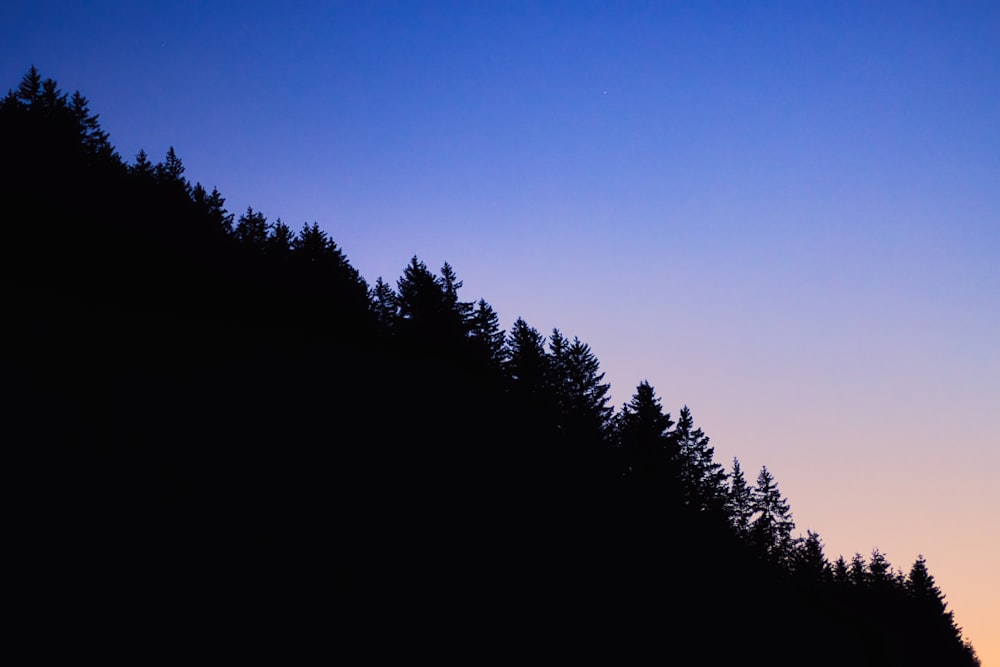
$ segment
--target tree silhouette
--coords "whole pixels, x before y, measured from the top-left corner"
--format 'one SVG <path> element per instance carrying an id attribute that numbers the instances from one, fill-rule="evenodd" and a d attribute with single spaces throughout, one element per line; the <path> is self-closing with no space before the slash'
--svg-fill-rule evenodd
<path id="1" fill-rule="evenodd" d="M 851 560 L 849 568 L 849 578 L 851 582 L 855 587 L 860 588 L 866 587 L 868 583 L 868 569 L 864 557 L 859 553 L 855 553 Z"/>
<path id="2" fill-rule="evenodd" d="M 894 587 L 894 579 L 891 566 L 885 555 L 880 552 L 877 548 L 874 548 L 868 564 L 868 585 L 876 589 L 885 590 Z"/>
<path id="3" fill-rule="evenodd" d="M 16 90 L 15 99 L 24 105 L 30 107 L 39 101 L 42 88 L 42 80 L 39 72 L 33 64 L 27 74 L 23 77 Z"/>
<path id="4" fill-rule="evenodd" d="M 689 408 L 685 405 L 681 410 L 673 436 L 675 440 L 680 462 L 680 480 L 686 504 L 693 509 L 699 511 L 723 512 L 728 494 L 726 483 L 726 474 L 722 466 L 714 461 L 714 449 L 708 445 L 709 439 L 700 428 L 695 428 L 693 418 Z"/>
<path id="5" fill-rule="evenodd" d="M 831 573 L 833 582 L 840 586 L 845 586 L 851 584 L 851 575 L 846 561 L 841 554 L 833 564 Z"/>
<path id="6" fill-rule="evenodd" d="M 726 500 L 726 509 L 734 532 L 742 539 L 749 540 L 750 534 L 751 521 L 755 512 L 754 497 L 754 489 L 746 481 L 738 459 L 734 456 L 732 469 L 729 475 L 729 487 Z"/>
<path id="7" fill-rule="evenodd" d="M 210 230 L 210 234 L 217 239 L 230 237 L 234 234 L 233 222 L 234 216 L 224 208 L 225 200 L 217 188 L 213 188 L 212 192 L 208 193 L 200 183 L 196 183 L 191 190 L 191 198 L 197 213 L 204 219 L 206 228 Z"/>
<path id="8" fill-rule="evenodd" d="M 175 152 L 172 146 L 168 148 L 164 161 L 156 165 L 154 169 L 154 174 L 157 181 L 168 188 L 181 188 L 183 189 L 187 187 L 186 181 L 183 177 L 185 170 L 182 162 Z"/>
<path id="9" fill-rule="evenodd" d="M 756 514 L 750 528 L 751 541 L 766 558 L 782 564 L 790 554 L 793 543 L 791 534 L 795 527 L 787 500 L 782 496 L 772 475 L 764 465 L 759 473 L 754 490 L 754 507 Z"/>
<path id="10" fill-rule="evenodd" d="M 465 324 L 458 305 L 457 290 L 462 284 L 454 279 L 454 273 L 449 270 L 451 278 L 447 281 L 436 276 L 427 268 L 426 264 L 414 256 L 397 282 L 397 297 L 399 308 L 399 332 L 412 344 L 439 351 L 461 343 L 466 337 Z"/>
<path id="11" fill-rule="evenodd" d="M 302 262 L 309 264 L 323 263 L 338 253 L 336 245 L 320 227 L 317 222 L 311 224 L 305 223 L 295 239 L 292 245 L 296 258 Z"/>
<path id="12" fill-rule="evenodd" d="M 143 149 L 140 149 L 135 158 L 134 163 L 130 166 L 129 170 L 132 175 L 138 179 L 151 183 L 155 175 L 154 165 L 150 162 L 146 153 Z"/>
<path id="13" fill-rule="evenodd" d="M 924 637 L 927 645 L 922 659 L 931 658 L 942 664 L 948 663 L 978 666 L 980 662 L 972 645 L 963 639 L 962 630 L 955 624 L 953 612 L 948 610 L 944 595 L 929 572 L 923 555 L 919 555 L 910 570 L 905 582 L 904 594 L 912 601 L 916 613 L 911 622 L 916 626 L 910 629 Z"/>
<path id="14" fill-rule="evenodd" d="M 278 217 L 271 227 L 264 247 L 265 255 L 270 258 L 279 261 L 286 261 L 292 257 L 297 239 L 295 233 Z"/>
<path id="15" fill-rule="evenodd" d="M 475 305 L 469 320 L 470 336 L 474 344 L 491 365 L 497 369 L 501 369 L 506 361 L 508 356 L 506 336 L 499 324 L 499 317 L 490 305 L 484 299 L 480 299 Z"/>
<path id="16" fill-rule="evenodd" d="M 391 334 L 398 314 L 398 303 L 396 294 L 392 287 L 379 276 L 370 291 L 369 298 L 376 321 L 385 333 Z"/>
<path id="17" fill-rule="evenodd" d="M 527 396 L 540 396 L 547 393 L 548 359 L 545 350 L 545 338 L 534 327 L 530 327 L 524 319 L 519 317 L 512 326 L 508 341 L 508 345 L 510 352 L 507 364 L 507 371 L 518 393 Z"/>
<path id="18" fill-rule="evenodd" d="M 246 211 L 238 218 L 234 233 L 237 241 L 247 250 L 252 252 L 257 256 L 263 256 L 267 243 L 269 226 L 266 217 L 260 211 L 254 211 L 252 207 L 248 207 Z"/>
<path id="19" fill-rule="evenodd" d="M 79 142 L 87 153 L 103 160 L 107 163 L 114 164 L 119 163 L 120 159 L 109 141 L 109 135 L 101 129 L 99 122 L 99 115 L 94 115 L 90 113 L 88 100 L 76 90 L 71 97 L 70 110 L 77 125 Z"/>
<path id="20" fill-rule="evenodd" d="M 609 430 L 612 409 L 607 404 L 610 385 L 603 383 L 604 373 L 600 371 L 599 361 L 588 345 L 582 342 L 576 337 L 570 342 L 555 328 L 549 340 L 549 386 L 553 392 L 559 415 L 560 427 L 567 442 L 594 445 L 604 443 Z"/>
<path id="21" fill-rule="evenodd" d="M 807 529 L 807 536 L 795 544 L 790 560 L 790 567 L 793 574 L 803 580 L 813 584 L 826 583 L 833 580 L 833 571 L 823 552 L 823 545 L 818 534 Z"/>
<path id="22" fill-rule="evenodd" d="M 443 292 L 446 308 L 446 313 L 451 320 L 449 328 L 454 330 L 458 336 L 464 336 L 468 334 L 470 324 L 469 320 L 473 311 L 473 303 L 461 301 L 458 294 L 459 289 L 463 287 L 463 282 L 459 280 L 453 268 L 448 262 L 444 262 L 441 269 L 440 284 Z"/>
<path id="23" fill-rule="evenodd" d="M 945 596 L 937 585 L 934 578 L 929 572 L 923 555 L 919 555 L 910 570 L 906 584 L 906 591 L 924 613 L 939 625 L 954 629 L 953 612 L 947 609 Z"/>
<path id="24" fill-rule="evenodd" d="M 651 385 L 645 379 L 637 387 L 630 401 L 623 405 L 615 420 L 615 441 L 621 455 L 620 469 L 622 476 L 629 480 L 636 480 L 650 487 L 657 485 L 670 494 L 678 494 L 679 463 L 675 441 L 670 435 L 674 423 L 669 413 L 663 413 L 661 402 Z"/>

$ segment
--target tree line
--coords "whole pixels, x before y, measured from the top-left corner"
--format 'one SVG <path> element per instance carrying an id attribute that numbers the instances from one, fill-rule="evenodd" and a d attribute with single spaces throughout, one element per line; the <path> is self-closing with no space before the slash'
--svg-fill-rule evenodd
<path id="1" fill-rule="evenodd" d="M 687 405 L 673 419 L 648 381 L 640 382 L 630 400 L 615 411 L 597 356 L 587 343 L 556 328 L 545 335 L 519 316 L 508 332 L 486 299 L 465 300 L 456 270 L 446 261 L 436 273 L 414 255 L 394 284 L 379 277 L 370 285 L 316 221 L 296 228 L 250 207 L 236 216 L 220 192 L 186 180 L 184 164 L 172 148 L 155 164 L 143 150 L 130 162 L 121 159 L 81 93 L 66 94 L 33 67 L 0 103 L 8 223 L 4 276 L 23 295 L 10 312 L 24 327 L 23 362 L 10 377 L 21 384 L 25 412 L 41 420 L 53 410 L 75 415 L 37 437 L 79 441 L 84 433 L 110 446 L 86 461 L 89 474 L 108 488 L 131 488 L 118 477 L 129 456 L 155 484 L 135 492 L 178 523 L 178 506 L 191 513 L 199 538 L 222 541 L 204 515 L 231 510 L 272 551 L 286 540 L 315 540 L 295 532 L 323 516 L 323 507 L 356 504 L 412 539 L 454 539 L 456 521 L 468 526 L 462 539 L 479 545 L 502 533 L 509 580 L 528 592 L 539 581 L 565 576 L 514 555 L 513 542 L 527 537 L 557 553 L 570 553 L 553 535 L 573 544 L 574 559 L 596 534 L 619 536 L 591 549 L 614 562 L 665 568 L 678 578 L 689 565 L 699 585 L 671 584 L 697 600 L 723 593 L 717 571 L 738 571 L 737 590 L 763 593 L 763 614 L 798 609 L 843 630 L 882 664 L 979 664 L 921 555 L 908 570 L 896 570 L 879 550 L 829 561 L 818 533 L 797 534 L 789 502 L 765 465 L 751 484 L 737 459 L 724 467 Z M 359 544 L 375 525 L 359 512 L 345 512 L 346 540 Z M 130 395 L 129 381 L 175 408 L 169 418 Z M 761 622 L 708 605 L 723 625 L 743 623 L 748 636 Z M 813 643 L 838 641 L 806 620 L 787 620 Z M 67 320 L 98 332 L 67 340 L 49 331 Z M 80 377 L 108 402 L 61 389 L 70 377 Z M 83 494 L 101 485 L 82 481 L 67 468 L 61 479 Z M 113 344 L 106 333 L 127 329 L 146 332 Z M 445 577 L 449 567 L 427 561 L 424 571 Z M 635 585 L 652 589 L 666 585 L 653 575 Z M 167 444 L 172 448 L 135 451 L 134 443 Z M 674 553 L 684 542 L 699 545 L 690 557 Z M 577 595 L 580 584 L 566 584 L 560 595 Z"/>

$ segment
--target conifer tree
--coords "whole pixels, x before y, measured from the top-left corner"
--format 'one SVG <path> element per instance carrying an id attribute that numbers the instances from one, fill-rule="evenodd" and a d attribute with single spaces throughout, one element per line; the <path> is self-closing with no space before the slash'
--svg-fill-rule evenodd
<path id="1" fill-rule="evenodd" d="M 216 187 L 209 195 L 200 183 L 196 183 L 191 192 L 191 198 L 200 214 L 206 219 L 213 232 L 224 237 L 230 237 L 234 234 L 233 223 L 233 214 L 229 213 L 224 207 L 225 200 Z"/>
<path id="2" fill-rule="evenodd" d="M 433 347 L 440 350 L 456 339 L 448 335 L 452 321 L 448 314 L 450 310 L 447 297 L 440 281 L 427 267 L 425 263 L 414 256 L 397 282 L 398 330 L 405 338 L 413 343 Z"/>
<path id="3" fill-rule="evenodd" d="M 858 588 L 865 588 L 868 583 L 868 574 L 867 565 L 863 556 L 859 553 L 855 553 L 851 560 L 849 568 L 849 578 L 851 583 Z"/>
<path id="4" fill-rule="evenodd" d="M 16 90 L 15 97 L 19 102 L 29 107 L 35 103 L 39 98 L 42 90 L 42 80 L 39 72 L 33 64 L 27 74 L 23 77 Z"/>
<path id="5" fill-rule="evenodd" d="M 729 475 L 730 482 L 726 499 L 726 510 L 730 520 L 730 524 L 737 535 L 744 539 L 749 539 L 751 522 L 754 512 L 754 489 L 746 481 L 738 459 L 734 456 L 732 469 Z"/>
<path id="6" fill-rule="evenodd" d="M 458 291 L 463 286 L 463 282 L 459 280 L 453 268 L 448 262 L 444 262 L 441 271 L 440 284 L 443 291 L 447 315 L 451 322 L 450 328 L 463 337 L 468 335 L 473 307 L 472 302 L 464 302 L 459 299 Z"/>
<path id="7" fill-rule="evenodd" d="M 480 299 L 476 304 L 470 319 L 470 337 L 482 352 L 491 364 L 498 368 L 502 367 L 507 358 L 506 337 L 499 325 L 499 317 L 490 305 L 484 299 Z"/>
<path id="8" fill-rule="evenodd" d="M 546 380 L 560 415 L 565 415 L 569 410 L 569 368 L 568 351 L 570 342 L 557 327 L 553 329 L 548 339 L 547 361 L 546 368 L 547 376 Z"/>
<path id="9" fill-rule="evenodd" d="M 295 234 L 290 227 L 277 218 L 271 228 L 265 243 L 265 252 L 267 256 L 273 259 L 284 261 L 292 256 L 293 249 L 296 238 Z"/>
<path id="10" fill-rule="evenodd" d="M 157 164 L 154 169 L 154 177 L 162 192 L 167 193 L 174 198 L 173 202 L 187 201 L 191 194 L 189 184 L 183 176 L 185 169 L 182 162 L 171 145 L 168 150 L 163 162 Z"/>
<path id="11" fill-rule="evenodd" d="M 905 582 L 904 592 L 913 603 L 927 632 L 933 636 L 940 637 L 943 646 L 947 646 L 956 660 L 956 664 L 961 664 L 978 667 L 980 662 L 970 641 L 964 639 L 962 629 L 955 623 L 953 611 L 947 609 L 946 597 L 937 585 L 933 576 L 929 573 L 924 556 L 920 554 L 910 570 Z"/>
<path id="12" fill-rule="evenodd" d="M 303 222 L 303 227 L 294 240 L 292 246 L 296 258 L 303 262 L 311 264 L 321 263 L 329 259 L 336 251 L 336 246 L 323 229 L 315 222 L 311 225 Z"/>
<path id="13" fill-rule="evenodd" d="M 709 439 L 700 428 L 695 428 L 690 409 L 685 405 L 681 411 L 673 434 L 680 460 L 680 481 L 686 505 L 699 511 L 723 511 L 728 493 L 726 486 L 726 474 L 722 466 L 714 462 L 714 448 L 709 446 Z"/>
<path id="14" fill-rule="evenodd" d="M 80 143 L 90 155 L 110 160 L 118 163 L 119 159 L 110 143 L 108 134 L 102 130 L 98 121 L 99 115 L 91 115 L 87 99 L 76 90 L 71 98 L 70 109 L 77 126 Z"/>
<path id="15" fill-rule="evenodd" d="M 397 282 L 398 329 L 408 340 L 430 346 L 440 352 L 453 349 L 454 344 L 464 346 L 469 334 L 469 319 L 471 305 L 458 299 L 458 291 L 462 285 L 451 266 L 446 262 L 442 269 L 444 275 L 440 278 L 432 273 L 423 262 L 414 256 Z"/>
<path id="16" fill-rule="evenodd" d="M 398 313 L 397 297 L 392 287 L 379 276 L 370 291 L 369 296 L 372 311 L 377 322 L 385 333 L 392 333 Z"/>
<path id="17" fill-rule="evenodd" d="M 559 459 L 561 455 L 552 447 L 554 440 L 561 437 L 559 429 L 559 413 L 550 383 L 549 358 L 545 350 L 546 338 L 536 329 L 519 316 L 512 326 L 507 339 L 508 355 L 503 369 L 507 382 L 507 392 L 512 404 L 519 414 L 519 420 L 530 425 L 534 435 L 534 441 L 526 455 L 530 462 L 526 473 L 544 480 L 557 468 L 564 467 Z"/>
<path id="18" fill-rule="evenodd" d="M 894 582 L 891 566 L 885 555 L 880 552 L 878 548 L 874 548 L 868 564 L 868 582 L 870 586 L 883 590 L 891 588 Z"/>
<path id="19" fill-rule="evenodd" d="M 539 396 L 547 391 L 548 359 L 545 350 L 545 338 L 534 328 L 529 326 L 525 320 L 519 316 L 512 327 L 508 340 L 509 355 L 506 366 L 507 372 L 518 392 L 524 395 Z"/>
<path id="20" fill-rule="evenodd" d="M 233 223 L 234 221 L 234 214 L 227 211 L 224 207 L 225 200 L 217 188 L 214 186 L 206 202 L 210 218 L 218 223 L 219 227 L 226 236 L 232 236 L 235 232 Z"/>
<path id="21" fill-rule="evenodd" d="M 851 578 L 848 565 L 843 555 L 839 555 L 833 565 L 831 574 L 833 582 L 838 585 L 849 585 L 851 582 Z"/>
<path id="22" fill-rule="evenodd" d="M 934 577 L 929 573 L 924 556 L 920 554 L 910 570 L 906 585 L 906 591 L 910 597 L 929 610 L 936 616 L 946 617 L 947 621 L 951 623 L 952 615 L 947 609 L 947 605 L 943 594 L 936 584 Z"/>
<path id="23" fill-rule="evenodd" d="M 291 241 L 291 253 L 292 261 L 308 289 L 315 290 L 324 298 L 330 299 L 337 304 L 338 310 L 345 308 L 356 316 L 370 315 L 369 288 L 360 274 L 350 263 L 340 248 L 317 223 L 310 224 L 304 223 L 301 232 Z"/>
<path id="24" fill-rule="evenodd" d="M 831 566 L 826 559 L 823 552 L 823 545 L 818 534 L 807 529 L 807 537 L 797 541 L 790 560 L 791 572 L 801 579 L 817 585 L 832 580 Z"/>
<path id="25" fill-rule="evenodd" d="M 168 148 L 164 161 L 158 164 L 155 169 L 155 174 L 158 181 L 165 184 L 183 183 L 183 176 L 185 169 L 181 160 L 176 154 L 173 146 Z"/>
<path id="26" fill-rule="evenodd" d="M 793 544 L 791 533 L 795 526 L 787 500 L 782 495 L 772 475 L 764 465 L 758 476 L 754 491 L 754 506 L 756 517 L 752 522 L 750 531 L 751 541 L 767 559 L 780 563 L 785 562 L 791 551 Z"/>
<path id="27" fill-rule="evenodd" d="M 621 455 L 621 475 L 627 478 L 640 479 L 659 484 L 667 490 L 676 491 L 677 469 L 678 462 L 673 438 L 670 431 L 674 423 L 670 414 L 663 412 L 661 402 L 651 385 L 645 379 L 637 387 L 630 401 L 624 404 L 615 419 L 615 444 Z"/>
<path id="28" fill-rule="evenodd" d="M 53 116 L 60 111 L 67 109 L 67 96 L 59 91 L 57 84 L 53 79 L 47 78 L 42 83 L 41 91 L 35 100 L 34 105 L 39 107 L 40 111 L 44 114 L 49 116 Z"/>
<path id="29" fill-rule="evenodd" d="M 660 399 L 656 396 L 654 388 L 644 379 L 637 387 L 635 392 L 629 402 L 624 404 L 616 420 L 616 446 L 630 452 L 635 452 L 650 449 L 669 449 L 671 444 L 670 431 L 674 424 L 670 414 L 663 412 Z"/>
<path id="30" fill-rule="evenodd" d="M 150 181 L 154 178 L 155 172 L 154 167 L 144 150 L 140 149 L 136 155 L 134 162 L 129 168 L 129 173 L 141 180 Z"/>
<path id="31" fill-rule="evenodd" d="M 266 217 L 260 212 L 254 210 L 248 206 L 247 210 L 237 221 L 234 235 L 237 241 L 244 247 L 258 255 L 262 254 L 266 246 L 269 227 Z"/>
<path id="32" fill-rule="evenodd" d="M 603 382 L 605 375 L 600 369 L 599 361 L 589 346 L 575 337 L 566 348 L 555 378 L 562 423 L 571 438 L 582 438 L 592 441 L 603 441 L 608 433 L 612 409 L 607 404 L 610 385 Z"/>

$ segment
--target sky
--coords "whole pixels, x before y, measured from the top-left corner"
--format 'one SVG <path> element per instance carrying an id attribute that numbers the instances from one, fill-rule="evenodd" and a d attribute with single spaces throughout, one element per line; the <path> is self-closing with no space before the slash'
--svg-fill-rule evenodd
<path id="1" fill-rule="evenodd" d="M 15 2 L 0 6 L 0 90 L 14 88 L 32 64 L 66 91 L 80 90 L 126 161 L 143 148 L 155 162 L 174 146 L 191 181 L 218 188 L 235 214 L 252 207 L 297 229 L 318 221 L 367 280 L 395 281 L 414 254 L 435 270 L 447 260 L 464 282 L 463 299 L 487 299 L 508 329 L 518 316 L 547 335 L 554 327 L 589 344 L 601 362 L 617 408 L 647 379 L 674 417 L 687 404 L 727 467 L 736 456 L 751 480 L 765 464 L 790 502 L 799 531 L 818 531 L 830 559 L 879 549 L 896 568 L 907 570 L 921 553 L 985 666 L 1000 667 L 1000 486 L 994 479 L 1000 460 L 1000 6 L 994 2 L 428 2 Z"/>

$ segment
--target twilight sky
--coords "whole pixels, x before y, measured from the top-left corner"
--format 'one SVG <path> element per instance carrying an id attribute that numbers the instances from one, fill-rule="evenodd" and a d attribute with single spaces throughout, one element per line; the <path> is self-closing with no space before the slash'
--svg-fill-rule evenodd
<path id="1" fill-rule="evenodd" d="M 751 479 L 765 463 L 790 501 L 799 529 L 819 531 L 830 559 L 878 548 L 901 570 L 922 554 L 986 667 L 1000 667 L 1000 487 L 995 478 L 1000 465 L 1000 4 L 993 2 L 250 2 L 17 2 L 0 6 L 0 93 L 14 87 L 32 64 L 66 91 L 81 90 L 124 159 L 144 148 L 155 162 L 173 145 L 192 179 L 219 188 L 236 214 L 251 206 L 294 227 L 315 221 L 330 233 L 365 278 L 395 280 L 414 253 L 435 270 L 447 259 L 465 282 L 463 297 L 490 301 L 508 329 L 518 315 L 546 334 L 555 327 L 590 344 L 610 380 L 616 408 L 647 378 L 673 416 L 686 403 L 727 467 L 736 455 Z"/>

